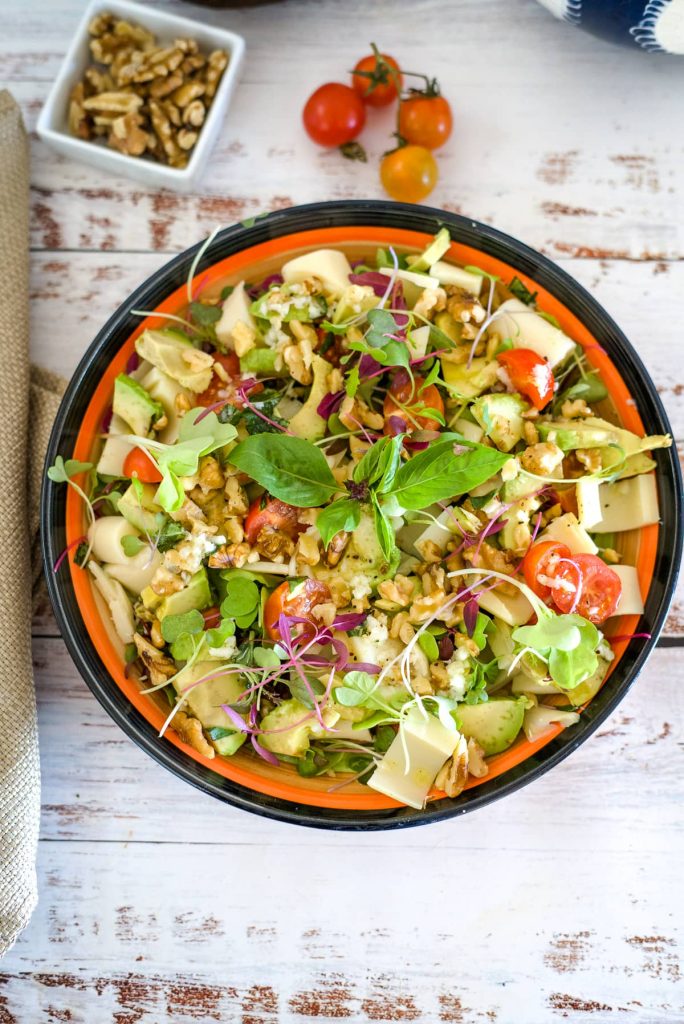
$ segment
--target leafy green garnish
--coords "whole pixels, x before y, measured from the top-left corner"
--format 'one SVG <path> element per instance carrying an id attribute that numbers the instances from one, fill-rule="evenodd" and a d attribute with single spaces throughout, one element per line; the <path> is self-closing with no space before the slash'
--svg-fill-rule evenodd
<path id="1" fill-rule="evenodd" d="M 537 310 L 537 314 L 553 326 L 560 330 L 561 326 L 559 322 L 555 316 L 545 311 Z"/>
<path id="2" fill-rule="evenodd" d="M 173 614 L 167 615 L 161 620 L 161 630 L 162 636 L 167 643 L 173 643 L 177 640 L 184 634 L 192 636 L 203 631 L 204 627 L 204 619 L 201 613 L 196 608 L 185 613 L 174 615 Z"/>
<path id="3" fill-rule="evenodd" d="M 227 404 L 218 413 L 219 420 L 223 423 L 231 423 L 236 426 L 239 422 L 243 423 L 249 435 L 264 433 L 278 433 L 278 427 L 285 429 L 287 425 L 286 421 L 276 415 L 275 410 L 282 397 L 280 392 L 271 390 L 261 392 L 258 397 L 250 398 L 250 406 L 240 407 Z M 267 422 L 262 416 L 266 417 L 273 422 Z M 258 415 L 259 411 L 263 416 Z"/>
<path id="4" fill-rule="evenodd" d="M 222 288 L 220 295 L 221 301 L 225 301 L 233 292 L 235 290 L 234 286 L 228 285 Z"/>
<path id="5" fill-rule="evenodd" d="M 533 650 L 548 662 L 549 672 L 555 683 L 564 689 L 572 689 L 595 672 L 598 666 L 597 648 L 600 636 L 596 626 L 581 616 L 574 614 L 557 615 L 548 613 L 540 617 L 535 625 L 518 627 L 512 634 L 513 641 Z"/>
<path id="6" fill-rule="evenodd" d="M 538 292 L 531 292 L 518 276 L 514 276 L 508 287 L 513 295 L 526 305 L 530 306 L 534 305 Z"/>
<path id="7" fill-rule="evenodd" d="M 202 327 L 209 327 L 216 323 L 221 317 L 221 308 L 218 306 L 209 305 L 196 301 L 192 301 L 189 308 L 192 319 L 196 324 Z"/>
<path id="8" fill-rule="evenodd" d="M 397 719 L 399 715 L 399 709 L 410 697 L 406 691 L 399 691 L 390 698 L 386 699 L 376 688 L 376 681 L 368 673 L 359 671 L 350 671 L 344 676 L 343 685 L 334 689 L 335 701 L 345 707 L 361 707 L 379 710 L 392 719 Z M 358 725 L 363 728 L 362 723 Z"/>
<path id="9" fill-rule="evenodd" d="M 70 483 L 72 477 L 82 472 L 88 471 L 92 468 L 92 464 L 73 459 L 65 460 L 61 456 L 57 456 L 54 465 L 48 468 L 47 473 L 50 480 L 54 482 L 61 482 Z"/>
<path id="10" fill-rule="evenodd" d="M 310 691 L 312 691 L 315 697 L 321 697 L 325 692 L 325 687 L 318 678 L 310 674 L 306 674 L 306 679 L 309 685 L 308 689 L 302 678 L 297 673 L 293 672 L 287 681 L 287 685 L 290 690 L 292 697 L 296 699 L 306 707 L 311 709 L 315 706 Z"/>
<path id="11" fill-rule="evenodd" d="M 226 579 L 225 588 L 225 596 L 220 606 L 222 617 L 241 619 L 255 613 L 260 600 L 259 588 L 254 581 L 240 576 L 230 576 Z"/>
<path id="12" fill-rule="evenodd" d="M 263 434 L 248 437 L 231 452 L 230 461 L 235 467 L 245 472 L 274 496 L 294 506 L 303 508 L 320 506 L 341 490 L 321 450 L 312 443 L 300 438 L 287 435 Z"/>
<path id="13" fill-rule="evenodd" d="M 340 531 L 352 532 L 359 525 L 361 512 L 360 502 L 352 498 L 343 498 L 334 502 L 321 511 L 316 522 L 324 547 L 328 546 L 333 537 Z"/>
<path id="14" fill-rule="evenodd" d="M 229 618 L 222 618 L 220 624 L 216 627 L 206 631 L 206 640 L 208 648 L 222 648 L 227 642 L 235 633 L 235 623 Z"/>
<path id="15" fill-rule="evenodd" d="M 169 519 L 165 519 L 159 530 L 156 539 L 156 543 L 157 549 L 161 552 L 165 552 L 180 542 L 186 534 L 184 527 L 178 522 Z"/>
<path id="16" fill-rule="evenodd" d="M 121 538 L 120 542 L 124 553 L 127 557 L 132 557 L 139 553 L 146 545 L 144 541 L 133 535 L 126 535 Z"/>
<path id="17" fill-rule="evenodd" d="M 426 450 L 415 455 L 399 468 L 389 493 L 405 510 L 421 510 L 432 504 L 464 493 L 492 478 L 511 457 L 507 454 L 480 445 L 471 447 L 466 451 L 456 454 L 454 450 L 455 442 L 449 440 L 435 442 Z"/>

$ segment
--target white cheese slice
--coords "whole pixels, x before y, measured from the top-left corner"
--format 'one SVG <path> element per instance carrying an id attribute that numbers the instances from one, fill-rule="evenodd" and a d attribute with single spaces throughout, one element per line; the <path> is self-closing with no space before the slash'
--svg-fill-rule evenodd
<path id="1" fill-rule="evenodd" d="M 501 594 L 498 589 L 492 589 L 478 597 L 478 603 L 482 609 L 489 612 L 510 626 L 514 627 L 527 623 L 533 614 L 534 609 L 525 595 L 518 591 L 513 595 Z"/>
<path id="2" fill-rule="evenodd" d="M 572 554 L 584 553 L 595 554 L 599 551 L 597 546 L 573 513 L 566 513 L 552 521 L 539 535 L 538 540 L 554 540 L 564 544 L 569 548 Z"/>
<path id="3" fill-rule="evenodd" d="M 574 342 L 562 331 L 554 326 L 519 300 L 512 298 L 502 303 L 498 310 L 498 314 L 489 327 L 489 332 L 503 338 L 510 338 L 515 348 L 529 348 L 548 361 L 552 367 L 564 361 L 576 346 Z"/>
<path id="4" fill-rule="evenodd" d="M 636 529 L 659 522 L 659 511 L 655 473 L 641 475 L 600 486 L 601 518 L 594 526 L 595 532 L 610 533 Z"/>
<path id="5" fill-rule="evenodd" d="M 245 282 L 241 281 L 223 303 L 221 318 L 216 324 L 215 330 L 218 340 L 228 347 L 232 347 L 233 331 L 237 323 L 241 322 L 247 326 L 256 329 L 256 323 L 250 311 L 251 300 L 245 290 Z"/>
<path id="6" fill-rule="evenodd" d="M 413 708 L 407 714 L 402 727 L 404 741 L 399 733 L 387 751 L 382 761 L 368 782 L 370 787 L 400 802 L 420 810 L 423 806 L 431 787 L 440 769 L 456 748 L 460 735 L 458 731 L 448 729 L 437 719 L 430 715 L 424 716 L 418 708 Z M 408 765 L 405 757 L 408 751 Z"/>
<path id="7" fill-rule="evenodd" d="M 595 479 L 581 479 L 577 481 L 575 491 L 578 509 L 578 519 L 581 526 L 588 530 L 594 527 L 601 520 L 602 514 L 599 487 L 599 481 Z"/>
<path id="8" fill-rule="evenodd" d="M 127 644 L 133 642 L 134 628 L 134 617 L 132 605 L 121 583 L 110 578 L 103 568 L 94 561 L 89 561 L 88 568 L 94 578 L 94 585 L 107 603 L 115 630 L 122 643 Z"/>
<path id="9" fill-rule="evenodd" d="M 445 261 L 438 261 L 431 266 L 429 273 L 431 277 L 435 277 L 441 285 L 452 285 L 457 286 L 469 292 L 475 296 L 479 296 L 484 279 L 482 275 L 472 273 Z"/>
<path id="10" fill-rule="evenodd" d="M 622 592 L 615 615 L 643 614 L 644 606 L 639 582 L 637 569 L 629 565 L 613 565 L 609 567 L 620 577 L 622 585 Z"/>
<path id="11" fill-rule="evenodd" d="M 349 279 L 352 269 L 346 256 L 338 250 L 326 249 L 321 249 L 304 254 L 289 261 L 282 266 L 281 273 L 285 282 L 290 283 L 300 282 L 312 278 L 320 280 L 326 292 L 332 295 L 339 296 L 349 286 Z"/>

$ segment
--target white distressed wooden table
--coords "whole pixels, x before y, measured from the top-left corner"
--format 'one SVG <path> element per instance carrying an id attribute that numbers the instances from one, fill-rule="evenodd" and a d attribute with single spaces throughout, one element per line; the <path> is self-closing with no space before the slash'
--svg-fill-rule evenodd
<path id="1" fill-rule="evenodd" d="M 559 1021 L 649 1024 L 684 1020 L 684 988 L 680 971 L 684 837 L 682 750 L 684 700 L 683 611 L 674 607 L 664 641 L 619 711 L 582 749 L 542 780 L 512 797 L 464 819 L 398 834 L 336 835 L 277 824 L 231 809 L 194 792 L 148 759 L 111 723 L 74 670 L 47 609 L 34 622 L 43 769 L 43 817 L 39 861 L 41 903 L 29 928 L 0 967 L 1 1024 L 183 1024 L 215 1021 L 257 1024 L 335 1020 L 531 1024 Z M 557 259 L 612 312 L 643 355 L 668 408 L 677 438 L 684 438 L 682 312 L 684 293 L 684 61 L 622 51 L 557 23 L 531 0 L 292 0 L 285 4 L 241 12 L 212 12 L 170 3 L 165 6 L 233 28 L 247 37 L 248 55 L 242 84 L 199 193 L 184 197 L 146 189 L 56 157 L 33 138 L 32 341 L 36 361 L 67 374 L 110 312 L 153 270 L 214 227 L 272 208 L 318 199 L 379 195 L 376 157 L 385 149 L 389 120 L 380 115 L 368 136 L 369 165 L 357 165 L 312 147 L 299 128 L 300 107 L 313 86 L 345 72 L 373 39 L 400 59 L 438 75 L 457 115 L 453 139 L 439 159 L 442 177 L 433 203 L 493 223 Z M 20 101 L 31 130 L 82 8 L 81 0 L 1 0 L 0 79 Z"/>

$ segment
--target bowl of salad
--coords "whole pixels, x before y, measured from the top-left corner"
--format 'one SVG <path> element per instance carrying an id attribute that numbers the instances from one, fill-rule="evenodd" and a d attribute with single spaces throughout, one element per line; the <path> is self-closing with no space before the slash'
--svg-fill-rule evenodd
<path id="1" fill-rule="evenodd" d="M 156 760 L 204 792 L 262 815 L 320 827 L 359 829 L 409 826 L 461 814 L 513 791 L 562 761 L 612 712 L 642 667 L 665 619 L 681 553 L 681 482 L 665 413 L 640 358 L 612 320 L 585 290 L 546 258 L 493 229 L 442 210 L 366 201 L 317 204 L 281 211 L 220 231 L 162 267 L 117 310 L 88 349 L 68 388 L 51 438 L 42 503 L 44 559 L 51 598 L 66 644 L 85 681 L 121 728 Z"/>

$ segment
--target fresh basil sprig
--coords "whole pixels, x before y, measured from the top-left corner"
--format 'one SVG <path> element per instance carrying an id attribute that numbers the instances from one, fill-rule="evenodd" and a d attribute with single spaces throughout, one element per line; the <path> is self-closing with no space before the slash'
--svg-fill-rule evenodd
<path id="1" fill-rule="evenodd" d="M 426 450 L 415 455 L 399 468 L 388 492 L 398 505 L 407 510 L 421 510 L 435 503 L 467 492 L 494 476 L 511 456 L 488 447 L 477 445 L 460 451 L 461 443 L 448 440 L 435 442 Z"/>
<path id="2" fill-rule="evenodd" d="M 234 448 L 230 456 L 230 462 L 237 468 L 246 473 L 275 497 L 294 506 L 302 508 L 322 506 L 341 490 L 321 450 L 307 440 L 287 435 L 264 434 L 248 437 Z"/>
<path id="3" fill-rule="evenodd" d="M 361 505 L 359 500 L 351 498 L 342 498 L 330 504 L 320 512 L 316 524 L 325 548 L 329 545 L 333 537 L 341 531 L 351 532 L 359 525 L 361 514 Z"/>

